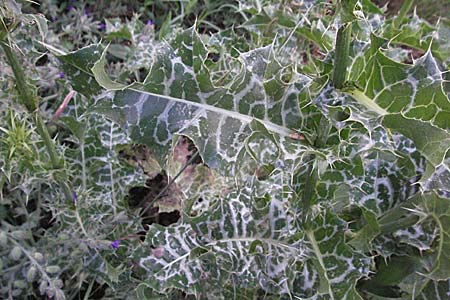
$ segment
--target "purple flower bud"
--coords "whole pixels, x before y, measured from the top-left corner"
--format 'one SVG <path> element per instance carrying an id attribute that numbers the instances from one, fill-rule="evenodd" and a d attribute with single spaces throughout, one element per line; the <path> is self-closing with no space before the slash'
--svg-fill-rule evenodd
<path id="1" fill-rule="evenodd" d="M 114 249 L 118 249 L 120 242 L 120 240 L 116 240 L 112 242 L 111 242 L 110 246 Z"/>
<path id="2" fill-rule="evenodd" d="M 84 11 L 84 15 L 86 16 L 90 16 L 89 15 L 91 12 L 89 7 L 86 7 Z"/>
<path id="3" fill-rule="evenodd" d="M 146 24 L 148 26 L 152 26 L 154 23 L 152 19 L 149 19 Z"/>
<path id="4" fill-rule="evenodd" d="M 72 192 L 72 199 L 75 206 L 77 205 L 77 200 L 78 200 L 76 192 Z"/>
<path id="5" fill-rule="evenodd" d="M 58 74 L 59 78 L 62 79 L 66 76 L 65 75 L 63 71 L 60 71 Z"/>
<path id="6" fill-rule="evenodd" d="M 106 24 L 104 23 L 100 23 L 98 27 L 100 30 L 105 30 L 106 28 Z"/>
<path id="7" fill-rule="evenodd" d="M 68 11 L 74 10 L 72 9 L 74 8 L 73 5 L 68 5 L 67 8 Z"/>

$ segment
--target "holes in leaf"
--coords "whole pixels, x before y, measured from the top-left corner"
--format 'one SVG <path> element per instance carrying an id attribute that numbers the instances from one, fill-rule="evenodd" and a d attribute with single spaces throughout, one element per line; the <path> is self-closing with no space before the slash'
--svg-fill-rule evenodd
<path id="1" fill-rule="evenodd" d="M 256 176 L 258 180 L 262 181 L 267 180 L 270 176 L 274 169 L 274 167 L 275 166 L 269 165 L 258 166 L 255 172 L 255 176 Z"/>
<path id="2" fill-rule="evenodd" d="M 152 156 L 148 148 L 142 145 L 133 145 L 124 147 L 119 150 L 120 157 L 127 160 L 130 164 L 139 166 L 147 175 L 148 177 L 145 187 L 134 187 L 130 189 L 128 200 L 130 207 L 137 208 L 138 213 L 142 216 L 142 225 L 149 225 L 155 223 L 166 226 L 177 222 L 181 216 L 182 202 L 184 200 L 184 195 L 178 184 L 182 184 L 186 182 L 187 178 L 195 179 L 198 174 L 196 170 L 196 165 L 202 163 L 202 161 L 194 144 L 188 137 L 180 136 L 177 141 L 176 145 L 172 151 L 172 156 L 169 160 L 168 165 L 172 166 L 170 176 L 164 171 L 160 171 L 159 165 Z M 176 175 L 178 179 L 177 183 L 172 180 Z M 157 166 L 151 166 L 153 160 Z M 177 171 L 182 173 L 176 173 Z"/>
<path id="3" fill-rule="evenodd" d="M 292 79 L 292 70 L 290 69 L 285 69 L 281 76 L 281 81 L 285 84 L 290 84 L 290 83 Z"/>
<path id="4" fill-rule="evenodd" d="M 318 46 L 313 43 L 310 43 L 309 46 L 310 50 L 310 54 L 314 57 L 319 59 L 320 60 L 324 60 L 326 56 L 326 55 Z"/>
<path id="5" fill-rule="evenodd" d="M 142 222 L 143 225 L 149 225 L 155 223 L 166 226 L 177 222 L 180 216 L 178 199 L 173 198 L 172 195 L 176 194 L 172 189 L 177 187 L 173 185 L 166 191 L 162 194 L 160 194 L 168 184 L 168 179 L 166 173 L 164 172 L 158 174 L 153 178 L 147 180 L 147 187 L 133 187 L 130 191 L 128 201 L 130 206 L 136 208 L 141 208 L 140 213 L 145 209 Z M 160 207 L 164 207 L 165 210 L 171 210 L 171 205 L 173 205 L 173 211 L 169 212 L 160 212 Z"/>
<path id="6" fill-rule="evenodd" d="M 138 80 L 139 82 L 143 82 L 147 76 L 147 74 L 150 72 L 145 68 L 140 68 L 138 71 L 139 76 Z"/>
<path id="7" fill-rule="evenodd" d="M 139 206 L 142 199 L 148 194 L 150 189 L 146 187 L 134 187 L 130 189 L 129 193 L 128 202 L 131 207 L 137 207 Z"/>
<path id="8" fill-rule="evenodd" d="M 398 47 L 389 47 L 385 50 L 383 52 L 386 56 L 395 61 L 401 63 L 408 64 L 412 65 L 414 61 L 418 59 L 424 55 L 425 53 L 424 51 L 412 48 L 407 46 L 402 45 Z"/>
<path id="9" fill-rule="evenodd" d="M 207 59 L 215 63 L 217 63 L 219 61 L 220 57 L 219 53 L 213 52 L 209 52 L 207 56 Z"/>
<path id="10" fill-rule="evenodd" d="M 36 60 L 35 65 L 38 66 L 44 66 L 49 60 L 47 55 L 45 54 L 41 56 Z"/>
<path id="11" fill-rule="evenodd" d="M 416 49 L 406 46 L 402 45 L 401 48 L 405 50 L 408 54 L 407 58 L 403 61 L 406 64 L 413 64 L 413 60 L 415 60 L 423 56 L 425 52 L 421 50 Z"/>
<path id="12" fill-rule="evenodd" d="M 50 211 L 43 209 L 41 211 L 41 215 L 39 221 L 39 226 L 37 227 L 41 228 L 45 229 L 45 230 L 51 227 L 55 224 L 55 220 L 52 213 Z"/>
<path id="13" fill-rule="evenodd" d="M 61 141 L 61 144 L 65 147 L 71 149 L 77 149 L 79 145 L 74 142 L 70 140 L 65 139 Z"/>
<path id="14" fill-rule="evenodd" d="M 168 226 L 177 222 L 179 219 L 181 215 L 179 211 L 177 209 L 176 211 L 170 212 L 164 212 L 160 213 L 155 217 L 154 222 L 163 226 Z"/>

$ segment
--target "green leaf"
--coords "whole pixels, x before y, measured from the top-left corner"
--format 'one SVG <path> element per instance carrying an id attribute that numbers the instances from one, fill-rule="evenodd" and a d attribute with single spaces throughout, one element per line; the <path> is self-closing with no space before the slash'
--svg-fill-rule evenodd
<path id="1" fill-rule="evenodd" d="M 289 293 L 290 279 L 294 274 L 288 266 L 294 266 L 296 261 L 302 261 L 304 250 L 300 240 L 292 239 L 289 233 L 295 224 L 283 208 L 283 203 L 274 199 L 265 208 L 257 209 L 251 205 L 252 201 L 250 190 L 241 190 L 229 194 L 212 205 L 207 213 L 194 218 L 187 218 L 180 224 L 168 227 L 153 225 L 149 229 L 145 242 L 133 255 L 148 276 L 146 283 L 156 291 L 161 292 L 173 286 L 190 294 L 205 295 L 210 292 L 220 293 L 235 286 L 250 287 L 260 287 L 270 293 Z M 256 247 L 252 247 L 255 242 L 259 242 Z"/>
<path id="2" fill-rule="evenodd" d="M 368 274 L 370 263 L 370 259 L 359 253 L 352 250 L 345 242 L 344 232 L 347 224 L 331 213 L 326 211 L 321 215 L 316 217 L 310 224 L 310 228 L 306 229 L 306 240 L 310 248 L 309 258 L 306 264 L 304 264 L 302 275 L 298 278 L 294 288 L 298 289 L 300 297 L 318 297 L 318 299 L 362 299 L 355 289 L 356 281 L 363 276 Z"/>
<path id="3" fill-rule="evenodd" d="M 435 169 L 430 167 L 425 172 L 420 183 L 425 190 L 435 190 L 445 194 L 447 198 L 450 198 L 450 167 L 449 169 L 450 163 L 450 152 L 447 152 L 447 157 L 442 164 Z"/>
<path id="4" fill-rule="evenodd" d="M 166 16 L 166 18 L 162 24 L 160 29 L 159 32 L 159 38 L 160 40 L 164 40 L 170 32 L 170 26 L 172 19 L 172 13 L 170 10 L 169 12 Z"/>
<path id="5" fill-rule="evenodd" d="M 98 84 L 104 88 L 108 90 L 122 90 L 128 87 L 130 85 L 126 85 L 116 82 L 115 82 L 109 78 L 109 77 L 106 73 L 104 67 L 106 63 L 106 54 L 108 50 L 107 46 L 103 51 L 99 60 L 95 62 L 91 70 Z"/>
<path id="6" fill-rule="evenodd" d="M 404 19 L 404 23 L 399 28 L 395 28 L 393 24 L 395 22 L 386 22 L 383 27 L 378 33 L 388 40 L 392 43 L 409 46 L 415 49 L 419 49 L 425 52 L 431 48 L 433 55 L 439 59 L 444 65 L 449 66 L 450 60 L 449 50 L 450 44 L 448 39 L 442 37 L 448 36 L 450 29 L 450 21 L 446 18 L 441 18 L 435 26 L 422 19 L 416 14 Z"/>
<path id="7" fill-rule="evenodd" d="M 442 129 L 446 130 L 450 130 L 450 102 L 443 90 L 442 84 L 443 84 L 442 72 L 439 68 L 437 62 L 429 50 L 424 56 L 417 60 L 413 66 L 402 64 L 394 61 L 385 56 L 379 49 L 374 55 L 370 57 L 365 71 L 360 77 L 359 84 L 364 87 L 364 94 L 380 107 L 390 113 L 402 113 L 406 118 L 422 120 Z"/>
<path id="8" fill-rule="evenodd" d="M 184 218 L 181 223 L 168 227 L 153 224 L 149 230 L 144 244 L 136 250 L 133 256 L 145 271 L 147 278 L 145 284 L 157 292 L 162 292 L 170 288 L 178 288 L 189 294 L 193 293 L 199 296 L 213 293 L 237 295 L 232 291 L 238 288 L 262 288 L 265 293 L 278 295 L 288 294 L 304 297 L 317 296 L 324 300 L 331 295 L 336 299 L 360 299 L 354 288 L 357 280 L 368 272 L 369 259 L 351 250 L 344 242 L 345 223 L 328 212 L 325 217 L 318 216 L 305 236 L 300 230 L 294 237 L 289 232 L 299 229 L 285 208 L 289 203 L 273 199 L 265 206 L 258 209 L 252 205 L 251 187 L 244 190 L 232 192 L 215 202 L 206 213 L 194 218 Z"/>
<path id="9" fill-rule="evenodd" d="M 437 245 L 435 255 L 435 262 L 433 266 L 425 276 L 434 280 L 446 280 L 450 278 L 450 203 L 450 199 L 440 197 L 435 193 L 429 193 L 422 195 L 418 195 L 415 197 L 415 201 L 420 201 L 418 204 L 422 211 L 430 217 L 436 224 L 439 231 L 439 237 L 437 241 Z"/>
<path id="10" fill-rule="evenodd" d="M 300 140 L 293 129 L 302 127 L 304 117 L 298 107 L 297 98 L 301 93 L 308 94 L 307 90 L 310 80 L 306 77 L 298 74 L 290 84 L 284 83 L 282 79 L 284 68 L 274 59 L 271 47 L 260 48 L 241 55 L 243 72 L 224 87 L 215 87 L 211 81 L 209 73 L 204 64 L 207 51 L 195 32 L 189 30 L 177 36 L 173 43 L 178 49 L 162 44 L 158 57 L 141 89 L 131 88 L 116 92 L 112 102 L 108 99 L 97 101 L 96 110 L 112 118 L 130 130 L 132 139 L 138 143 L 144 143 L 153 149 L 156 156 L 163 166 L 167 151 L 171 147 L 173 135 L 185 135 L 193 140 L 206 164 L 225 173 L 233 172 L 238 155 L 244 150 L 245 141 L 251 134 L 251 121 L 256 120 L 265 126 L 283 146 L 284 153 L 296 153 L 305 147 L 305 143 Z M 101 65 L 105 61 L 99 61 L 96 67 Z M 105 84 L 106 88 L 117 87 Z"/>
<path id="11" fill-rule="evenodd" d="M 143 186 L 145 179 L 141 171 L 132 167 L 119 159 L 118 146 L 129 143 L 130 140 L 126 133 L 121 129 L 119 125 L 99 115 L 85 114 L 75 119 L 79 125 L 74 128 L 75 123 L 71 117 L 64 120 L 70 120 L 68 124 L 69 128 L 74 131 L 76 137 L 69 141 L 75 144 L 78 148 L 66 150 L 66 160 L 68 164 L 68 169 L 73 177 L 72 183 L 79 188 L 75 191 L 78 195 L 78 206 L 81 211 L 90 206 L 104 207 L 108 207 L 112 208 L 112 212 L 103 215 L 103 217 L 115 217 L 115 213 L 124 206 L 124 198 L 127 193 L 130 186 Z M 97 226 L 93 222 L 86 227 Z M 84 128 L 79 131 L 79 127 Z"/>
<path id="12" fill-rule="evenodd" d="M 133 36 L 132 31 L 133 28 L 129 28 L 129 26 L 120 24 L 120 20 L 107 20 L 105 21 L 106 27 L 107 33 L 108 33 L 106 37 L 107 40 L 112 40 L 117 38 L 122 39 L 128 40 L 132 40 Z"/>
<path id="13" fill-rule="evenodd" d="M 370 48 L 366 50 L 365 57 L 359 62 L 355 62 L 360 58 L 356 58 L 352 66 L 355 71 L 350 72 L 352 78 L 358 78 L 358 86 L 363 87 L 361 91 L 354 87 L 349 87 L 347 90 L 357 103 L 343 99 L 345 106 L 349 106 L 352 110 L 352 115 L 348 120 L 361 122 L 371 131 L 377 119 L 376 114 L 383 116 L 383 125 L 400 133 L 414 141 L 418 150 L 435 169 L 443 162 L 447 151 L 450 147 L 449 136 L 450 122 L 450 101 L 443 89 L 444 79 L 444 73 L 440 70 L 439 65 L 429 50 L 411 66 L 397 62 L 387 57 L 380 49 L 387 41 L 372 35 Z M 365 66 L 360 70 L 360 63 Z M 434 143 L 432 147 L 428 142 Z"/>
<path id="14" fill-rule="evenodd" d="M 91 69 L 94 65 L 101 57 L 103 47 L 99 44 L 95 44 L 64 55 L 58 55 L 57 58 L 63 62 L 63 68 L 64 72 L 68 77 L 71 82 L 73 89 L 89 98 L 89 97 L 94 96 L 100 93 L 102 89 L 98 83 L 94 79 L 92 75 Z"/>
<path id="15" fill-rule="evenodd" d="M 383 125 L 396 131 L 413 140 L 417 148 L 428 161 L 435 167 L 441 165 L 450 146 L 450 133 L 447 131 L 434 126 L 429 123 L 404 117 L 402 114 L 391 114 L 384 117 L 383 121 Z"/>
<path id="16" fill-rule="evenodd" d="M 119 277 L 120 275 L 123 271 L 123 266 L 114 267 L 109 263 L 106 261 L 105 260 L 106 268 L 106 272 L 108 275 L 111 282 L 116 283 L 119 281 Z"/>
<path id="17" fill-rule="evenodd" d="M 447 281 L 429 281 L 418 297 L 417 299 L 422 300 L 430 300 L 434 299 L 441 300 L 447 299 L 450 291 L 449 284 L 450 284 L 450 280 L 445 280 Z"/>
<path id="18" fill-rule="evenodd" d="M 364 219 L 366 225 L 362 229 L 355 233 L 352 239 L 348 244 L 356 249 L 361 251 L 363 253 L 368 253 L 372 250 L 371 244 L 372 240 L 380 233 L 379 225 L 375 214 L 364 209 L 362 211 Z"/>
<path id="19" fill-rule="evenodd" d="M 375 277 L 371 280 L 371 284 L 386 286 L 394 286 L 398 284 L 407 276 L 415 271 L 418 263 L 418 259 L 413 257 L 403 256 L 397 256 L 389 259 L 390 260 L 386 263 L 382 261 L 379 266 Z"/>

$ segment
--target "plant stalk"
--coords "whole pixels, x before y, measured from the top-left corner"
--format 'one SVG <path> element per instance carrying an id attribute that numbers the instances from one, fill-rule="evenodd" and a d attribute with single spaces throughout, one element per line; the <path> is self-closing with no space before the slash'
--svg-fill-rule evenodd
<path id="1" fill-rule="evenodd" d="M 58 155 L 56 151 L 55 143 L 54 142 L 51 138 L 48 131 L 46 126 L 41 116 L 36 112 L 34 114 L 34 121 L 36 125 L 39 134 L 43 140 L 49 154 L 51 163 L 53 168 L 58 169 L 62 167 L 62 161 Z"/>
<path id="2" fill-rule="evenodd" d="M 308 168 L 308 172 L 305 181 L 305 186 L 302 195 L 303 214 L 302 223 L 307 224 L 309 214 L 312 202 L 315 187 L 316 187 L 319 176 L 318 170 L 315 164 L 314 160 L 316 156 L 311 154 L 310 158 L 312 159 Z M 323 116 L 320 121 L 319 126 L 317 132 L 317 136 L 314 142 L 314 146 L 319 149 L 324 148 L 328 139 L 331 128 L 331 123 Z"/>
<path id="3" fill-rule="evenodd" d="M 54 141 L 53 141 L 43 120 L 38 111 L 38 98 L 34 96 L 27 83 L 25 75 L 23 70 L 19 63 L 17 58 L 7 41 L 6 34 L 0 35 L 4 38 L 0 40 L 0 44 L 6 56 L 9 65 L 12 68 L 16 83 L 16 88 L 18 92 L 20 101 L 31 115 L 37 129 L 37 131 L 43 140 L 50 158 L 51 164 L 53 169 L 61 169 L 63 166 L 63 161 L 58 155 Z M 57 182 L 62 189 L 67 200 L 72 201 L 72 194 L 67 184 L 67 179 L 56 178 Z M 5 30 L 2 25 L 1 31 Z M 3 20 L 0 20 L 1 24 Z"/>
<path id="4" fill-rule="evenodd" d="M 35 111 L 38 107 L 37 103 L 37 99 L 31 93 L 27 84 L 25 80 L 25 75 L 20 65 L 9 44 L 5 40 L 1 40 L 0 42 L 8 62 L 11 67 L 15 77 L 16 81 L 16 88 L 18 92 L 20 101 L 27 109 L 31 113 Z"/>
<path id="5" fill-rule="evenodd" d="M 347 78 L 347 67 L 349 59 L 349 54 L 351 38 L 352 28 L 352 23 L 350 22 L 341 26 L 338 30 L 336 40 L 335 58 L 332 82 L 334 87 L 338 89 L 342 88 Z"/>
<path id="6" fill-rule="evenodd" d="M 401 8 L 397 17 L 394 19 L 393 24 L 394 28 L 396 28 L 398 29 L 403 22 L 403 21 L 407 14 L 410 10 L 414 2 L 414 0 L 405 0 L 401 7 Z"/>
<path id="7" fill-rule="evenodd" d="M 380 224 L 380 234 L 386 234 L 394 232 L 398 230 L 405 229 L 410 227 L 414 225 L 420 220 L 419 216 L 415 215 L 410 215 L 405 217 L 398 220 L 383 224 Z"/>
<path id="8" fill-rule="evenodd" d="M 318 171 L 315 167 L 314 161 L 311 161 L 309 166 L 304 185 L 305 186 L 302 195 L 302 224 L 308 224 L 308 219 L 310 211 L 312 199 L 313 198 L 314 190 L 316 186 L 318 178 Z"/>

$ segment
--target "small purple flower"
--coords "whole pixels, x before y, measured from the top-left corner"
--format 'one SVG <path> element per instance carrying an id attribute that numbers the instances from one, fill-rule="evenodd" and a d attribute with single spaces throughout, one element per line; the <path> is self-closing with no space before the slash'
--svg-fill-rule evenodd
<path id="1" fill-rule="evenodd" d="M 70 4 L 67 6 L 67 10 L 70 11 L 72 11 L 74 7 L 72 7 L 74 6 Z"/>
<path id="2" fill-rule="evenodd" d="M 98 27 L 100 30 L 105 30 L 106 28 L 106 24 L 104 23 L 100 23 Z"/>
<path id="3" fill-rule="evenodd" d="M 84 11 L 84 15 L 87 16 L 89 16 L 91 12 L 90 8 L 91 7 L 87 6 Z"/>
<path id="4" fill-rule="evenodd" d="M 278 168 L 284 168 L 284 164 L 281 160 L 277 160 L 275 163 L 275 167 Z"/>
<path id="5" fill-rule="evenodd" d="M 155 24 L 154 23 L 152 19 L 149 19 L 146 24 L 147 26 L 151 26 Z"/>
<path id="6" fill-rule="evenodd" d="M 77 200 L 78 200 L 76 192 L 72 192 L 72 199 L 75 206 L 77 205 Z"/>
<path id="7" fill-rule="evenodd" d="M 120 240 L 116 240 L 112 242 L 111 242 L 110 246 L 114 249 L 118 249 L 120 242 Z"/>
<path id="8" fill-rule="evenodd" d="M 60 71 L 58 74 L 59 78 L 62 79 L 66 76 L 65 75 L 63 71 Z"/>

